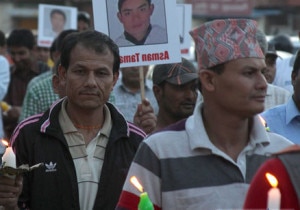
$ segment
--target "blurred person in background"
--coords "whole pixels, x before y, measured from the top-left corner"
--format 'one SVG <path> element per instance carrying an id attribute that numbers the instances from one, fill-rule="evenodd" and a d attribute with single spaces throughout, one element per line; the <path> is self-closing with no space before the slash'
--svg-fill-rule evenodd
<path id="1" fill-rule="evenodd" d="M 116 85 L 115 86 L 112 93 L 114 98 L 111 101 L 120 111 L 124 116 L 127 121 L 134 122 L 134 123 L 141 128 L 148 134 L 152 132 L 156 126 L 156 115 L 158 110 L 158 106 L 152 89 L 152 80 L 148 79 L 146 76 L 148 72 L 148 66 L 143 66 L 144 81 L 145 99 L 141 102 L 141 91 L 140 82 L 139 67 L 126 67 L 120 69 L 121 73 Z M 139 116 L 144 118 L 137 119 Z"/>
<path id="2" fill-rule="evenodd" d="M 294 53 L 294 47 L 290 37 L 288 34 L 279 34 L 275 36 L 269 41 L 269 45 L 270 44 L 274 46 L 276 51 L 280 51 L 291 54 L 292 56 Z"/>
<path id="3" fill-rule="evenodd" d="M 248 191 L 246 197 L 244 205 L 244 210 L 274 209 L 289 210 L 300 210 L 300 183 L 299 179 L 300 169 L 299 165 L 300 153 L 300 145 L 294 145 L 290 147 L 272 155 L 270 159 L 265 162 L 259 169 L 252 180 Z M 271 192 L 272 189 L 278 189 L 280 193 L 280 198 L 274 199 L 273 205 L 278 202 L 279 204 L 278 208 L 267 206 L 270 199 L 269 197 L 275 194 Z M 271 185 L 271 183 L 266 176 L 266 174 L 273 176 L 270 180 L 274 180 L 274 177 L 278 184 L 275 188 Z"/>
<path id="4" fill-rule="evenodd" d="M 296 144 L 300 144 L 300 140 L 299 136 L 300 132 L 300 51 L 298 51 L 291 75 L 292 84 L 294 89 L 294 91 L 292 95 L 286 103 L 272 108 L 265 111 L 261 115 L 265 120 L 272 133 L 273 132 L 279 134 L 287 138 Z"/>
<path id="5" fill-rule="evenodd" d="M 57 84 L 55 85 L 58 86 L 57 66 L 54 66 L 52 71 L 46 72 L 34 78 L 29 82 L 24 99 L 22 107 L 21 116 L 20 114 L 19 122 L 30 116 L 41 113 L 45 111 L 49 108 L 51 104 L 60 98 L 57 91 L 53 90 L 53 84 Z M 68 34 L 72 33 L 77 32 L 77 30 L 69 29 L 70 30 L 65 30 L 59 34 L 57 38 L 53 42 L 51 48 L 50 46 L 51 52 L 51 57 L 56 63 L 56 65 L 59 65 L 59 59 L 61 52 L 60 48 L 63 40 Z M 64 93 L 61 97 L 65 97 Z"/>
<path id="6" fill-rule="evenodd" d="M 278 55 L 281 55 L 282 59 L 277 59 L 276 62 L 276 72 L 274 80 L 272 84 L 279 86 L 287 90 L 292 94 L 293 92 L 293 88 L 290 75 L 291 75 L 295 58 L 296 53 L 289 35 L 285 34 L 281 34 L 274 37 L 274 38 L 270 40 L 270 44 L 274 45 L 276 51 L 277 51 Z"/>
<path id="7" fill-rule="evenodd" d="M 265 33 L 261 30 L 259 28 L 256 32 L 256 38 L 261 49 L 265 56 L 265 59 L 266 67 L 262 72 L 266 78 L 268 87 L 267 88 L 267 92 L 265 100 L 265 110 L 269 109 L 270 108 L 281 104 L 285 104 L 289 99 L 291 95 L 291 93 L 285 89 L 275 85 L 271 84 L 272 79 L 276 72 L 276 60 L 278 56 L 277 55 L 276 51 L 274 51 L 272 47 L 273 47 L 272 44 L 268 44 Z"/>
<path id="8" fill-rule="evenodd" d="M 11 109 L 7 111 L 7 115 L 3 116 L 4 126 L 7 138 L 11 138 L 10 137 L 13 131 L 17 124 L 20 115 L 24 97 L 26 92 L 27 86 L 31 79 L 51 69 L 44 63 L 37 60 L 34 54 L 35 40 L 33 33 L 27 29 L 14 29 L 10 34 L 7 40 L 7 48 L 10 55 L 14 63 L 10 71 L 11 77 L 7 93 L 4 99 L 11 107 Z"/>
<path id="9" fill-rule="evenodd" d="M 81 11 L 79 11 L 77 17 L 77 29 L 79 32 L 90 29 L 91 25 L 90 21 L 92 20 L 90 20 L 90 16 L 87 12 Z"/>
<path id="10" fill-rule="evenodd" d="M 276 61 L 278 58 L 279 57 L 275 49 L 274 45 L 268 43 L 268 47 L 266 52 L 265 55 L 265 60 L 267 67 L 265 71 L 263 72 L 268 83 L 271 84 L 272 84 L 275 78 L 276 72 Z"/>
<path id="11" fill-rule="evenodd" d="M 159 108 L 157 116 L 157 125 L 155 131 L 161 130 L 161 129 L 178 121 L 186 118 L 192 115 L 197 100 L 198 92 L 198 77 L 196 69 L 192 63 L 183 57 L 181 63 L 163 64 L 155 65 L 153 71 L 152 77 L 153 83 L 153 91 Z"/>
<path id="12" fill-rule="evenodd" d="M 1 30 L 0 33 L 0 79 L 0 102 L 2 101 L 5 96 L 7 92 L 10 79 L 10 75 L 9 64 L 7 60 L 4 56 L 6 52 L 6 40 L 5 35 Z M 6 138 L 5 137 L 5 135 L 3 125 L 2 115 L 3 113 L 7 114 L 6 113 L 5 107 L 2 107 L 1 105 L 0 112 L 0 139 Z M 0 144 L 0 154 L 3 154 L 4 150 L 4 148 L 3 144 Z"/>
<path id="13" fill-rule="evenodd" d="M 54 63 L 50 57 L 50 47 L 48 47 L 36 46 L 37 56 L 37 60 L 45 63 L 51 68 L 54 66 Z"/>

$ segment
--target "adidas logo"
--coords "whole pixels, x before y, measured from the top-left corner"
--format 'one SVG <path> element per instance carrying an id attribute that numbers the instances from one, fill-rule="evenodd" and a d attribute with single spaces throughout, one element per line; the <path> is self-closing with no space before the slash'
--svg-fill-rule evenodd
<path id="1" fill-rule="evenodd" d="M 55 172 L 57 170 L 56 167 L 56 163 L 52 163 L 52 162 L 51 160 L 49 164 L 45 164 L 46 168 L 45 172 Z"/>

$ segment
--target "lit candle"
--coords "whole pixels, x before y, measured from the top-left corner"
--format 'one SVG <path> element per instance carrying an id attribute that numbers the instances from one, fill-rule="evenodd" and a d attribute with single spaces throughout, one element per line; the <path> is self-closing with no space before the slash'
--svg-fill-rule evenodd
<path id="1" fill-rule="evenodd" d="M 280 210 L 281 194 L 278 188 L 277 189 L 278 182 L 276 178 L 276 177 L 269 173 L 266 173 L 266 177 L 272 187 L 268 192 L 268 196 L 267 207 L 268 210 Z"/>
<path id="2" fill-rule="evenodd" d="M 138 206 L 138 210 L 154 210 L 153 204 L 150 199 L 147 193 L 148 192 L 143 192 L 143 188 L 141 184 L 139 182 L 135 176 L 133 176 L 130 178 L 130 182 L 141 192 L 140 196 L 140 200 Z"/>
<path id="3" fill-rule="evenodd" d="M 3 153 L 2 160 L 2 165 L 3 167 L 7 167 L 16 168 L 16 158 L 14 153 L 12 149 L 13 148 L 8 146 L 8 142 L 7 142 L 3 140 L 2 139 L 2 143 L 6 145 L 7 147 L 4 154 Z"/>
<path id="4" fill-rule="evenodd" d="M 259 117 L 261 121 L 261 122 L 264 126 L 267 132 L 268 131 L 269 133 L 270 129 L 267 125 L 266 120 L 265 122 L 264 118 L 259 115 Z"/>

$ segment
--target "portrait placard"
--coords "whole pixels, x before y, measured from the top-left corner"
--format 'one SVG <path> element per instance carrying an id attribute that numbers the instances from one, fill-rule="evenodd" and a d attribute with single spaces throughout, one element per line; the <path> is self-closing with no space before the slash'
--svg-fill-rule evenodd
<path id="1" fill-rule="evenodd" d="M 149 0 L 141 0 L 137 1 L 127 0 L 93 0 L 93 8 L 95 29 L 110 36 L 110 38 L 116 42 L 120 49 L 121 63 L 121 67 L 142 66 L 154 64 L 173 63 L 180 62 L 181 60 L 179 35 L 177 24 L 174 24 L 174 20 L 177 19 L 175 11 L 176 11 L 176 0 L 151 0 L 149 5 Z"/>
<path id="2" fill-rule="evenodd" d="M 50 47 L 53 41 L 60 32 L 64 30 L 71 29 L 77 29 L 77 8 L 75 7 L 63 6 L 43 4 L 39 4 L 38 28 L 38 37 L 37 42 L 38 46 L 45 47 Z"/>

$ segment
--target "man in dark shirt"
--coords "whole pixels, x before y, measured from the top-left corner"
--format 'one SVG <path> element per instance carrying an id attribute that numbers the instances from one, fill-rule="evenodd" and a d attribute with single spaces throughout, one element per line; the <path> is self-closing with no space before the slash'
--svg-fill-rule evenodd
<path id="1" fill-rule="evenodd" d="M 16 126 L 20 113 L 27 86 L 30 80 L 41 73 L 48 71 L 49 67 L 45 64 L 41 62 L 38 62 L 34 54 L 35 38 L 31 31 L 26 29 L 17 29 L 12 31 L 7 40 L 7 48 L 10 55 L 12 59 L 14 64 L 11 68 L 11 80 L 9 86 L 8 91 L 4 99 L 4 101 L 11 105 L 11 109 L 7 113 L 7 115 L 3 117 L 4 123 L 4 127 L 7 138 L 10 138 L 11 134 Z"/>

